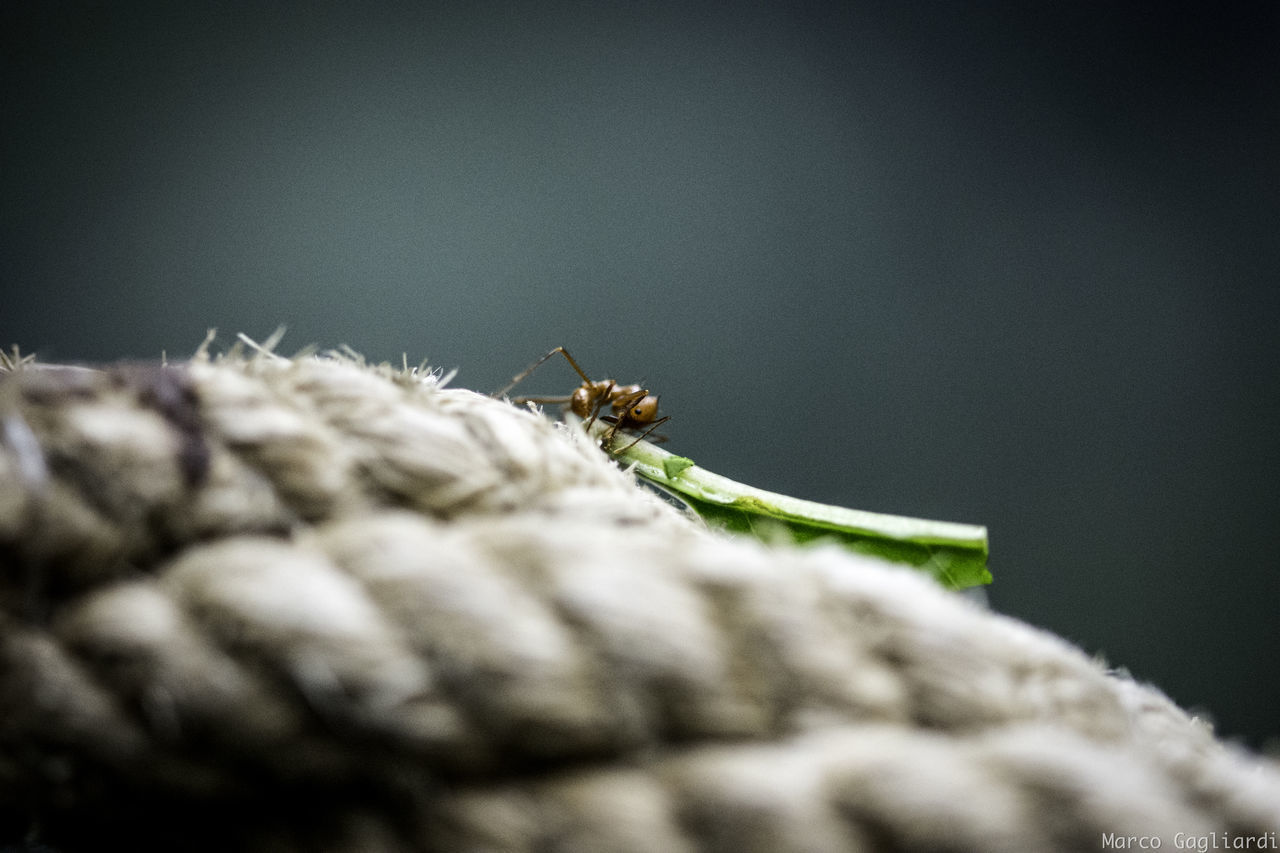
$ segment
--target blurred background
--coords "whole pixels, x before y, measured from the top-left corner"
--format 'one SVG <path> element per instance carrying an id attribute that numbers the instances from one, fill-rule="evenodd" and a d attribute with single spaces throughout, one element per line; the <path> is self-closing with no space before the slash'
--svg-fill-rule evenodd
<path id="1" fill-rule="evenodd" d="M 211 326 L 225 349 L 240 331 L 260 340 L 286 324 L 281 352 L 346 343 L 372 359 L 459 368 L 453 385 L 491 392 L 552 346 L 565 344 L 593 376 L 643 381 L 661 394 L 671 449 L 715 471 L 765 489 L 858 508 L 989 525 L 994 608 L 1060 634 L 1214 719 L 1221 734 L 1261 747 L 1280 733 L 1280 572 L 1277 319 L 1280 313 L 1280 8 L 1273 4 L 854 3 L 300 4 L 48 3 L 0 5 L 0 342 L 58 362 L 189 356 Z M 579 380 L 557 360 L 529 379 L 525 393 L 567 393 Z"/>

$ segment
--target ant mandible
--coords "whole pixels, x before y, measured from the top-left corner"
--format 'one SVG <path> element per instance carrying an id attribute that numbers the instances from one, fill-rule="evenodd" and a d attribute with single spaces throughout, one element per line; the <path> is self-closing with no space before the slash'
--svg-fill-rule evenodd
<path id="1" fill-rule="evenodd" d="M 648 436 L 660 425 L 670 419 L 668 415 L 657 419 L 659 399 L 637 384 L 620 385 L 613 379 L 591 380 L 563 346 L 557 346 L 513 378 L 511 382 L 492 396 L 500 397 L 524 380 L 538 367 L 558 353 L 564 357 L 584 382 L 570 395 L 554 397 L 517 397 L 513 403 L 566 404 L 575 415 L 587 421 L 588 428 L 595 422 L 607 404 L 614 414 L 600 418 L 611 425 L 601 442 L 607 449 L 619 430 L 644 430 L 632 445 Z"/>

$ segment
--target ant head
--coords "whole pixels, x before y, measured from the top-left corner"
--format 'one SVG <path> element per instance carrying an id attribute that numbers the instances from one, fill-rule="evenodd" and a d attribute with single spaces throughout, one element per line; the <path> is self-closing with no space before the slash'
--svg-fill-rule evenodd
<path id="1" fill-rule="evenodd" d="M 649 424 L 655 419 L 658 411 L 659 403 L 658 397 L 654 395 L 646 395 L 641 399 L 628 407 L 626 414 L 626 421 L 637 424 Z"/>

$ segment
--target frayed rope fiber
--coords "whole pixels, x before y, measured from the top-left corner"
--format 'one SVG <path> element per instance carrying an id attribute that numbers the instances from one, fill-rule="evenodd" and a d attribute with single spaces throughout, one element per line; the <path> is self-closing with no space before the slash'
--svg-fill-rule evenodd
<path id="1" fill-rule="evenodd" d="M 495 851 L 656 851 L 1081 850 L 1134 838 L 1244 840 L 1270 847 L 1280 829 L 1280 775 L 1272 765 L 1223 743 L 1155 690 L 1109 672 L 1063 641 L 938 589 L 928 578 L 829 548 L 769 547 L 712 533 L 639 486 L 579 433 L 502 402 L 443 386 L 436 376 L 333 356 L 279 357 L 263 352 L 168 366 L 20 367 L 0 380 L 0 845 L 16 840 L 71 851 L 125 843 L 133 849 Z"/>

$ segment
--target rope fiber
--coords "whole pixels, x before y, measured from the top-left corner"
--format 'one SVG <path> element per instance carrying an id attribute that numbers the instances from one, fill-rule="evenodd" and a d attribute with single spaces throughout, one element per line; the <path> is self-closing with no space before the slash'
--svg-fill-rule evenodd
<path id="1" fill-rule="evenodd" d="M 986 610 L 914 573 L 826 547 L 767 546 L 711 532 L 636 483 L 580 434 L 504 402 L 445 386 L 436 374 L 374 366 L 340 354 L 290 358 L 235 350 L 225 358 L 101 368 L 22 364 L 0 378 L 0 842 L 63 850 L 99 849 L 107 839 L 139 849 L 470 851 L 653 851 L 1078 850 L 1152 837 L 1168 848 L 1195 838 L 1275 847 L 1280 827 L 1280 772 L 1266 761 L 1215 739 L 1210 726 L 1052 635 Z"/>

